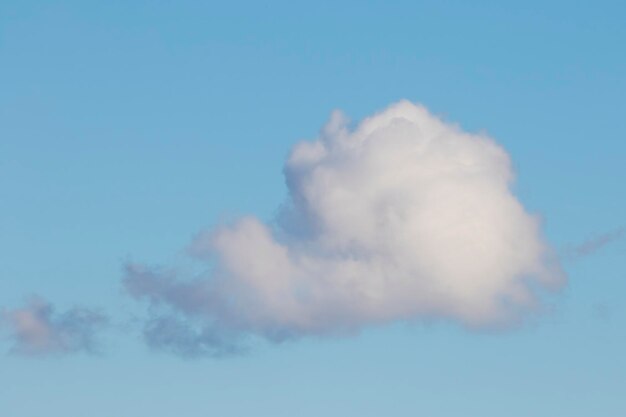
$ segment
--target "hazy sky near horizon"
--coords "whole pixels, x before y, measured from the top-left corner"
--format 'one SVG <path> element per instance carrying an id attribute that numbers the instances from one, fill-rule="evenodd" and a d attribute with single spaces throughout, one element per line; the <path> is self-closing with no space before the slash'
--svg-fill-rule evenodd
<path id="1" fill-rule="evenodd" d="M 626 140 L 626 56 L 624 52 L 626 5 L 619 1 L 543 2 L 271 2 L 104 2 L 7 0 L 0 5 L 0 415 L 13 417 L 48 416 L 321 416 L 623 416 L 626 412 L 626 307 L 619 297 L 626 292 Z M 447 227 L 469 217 L 474 228 Z"/>

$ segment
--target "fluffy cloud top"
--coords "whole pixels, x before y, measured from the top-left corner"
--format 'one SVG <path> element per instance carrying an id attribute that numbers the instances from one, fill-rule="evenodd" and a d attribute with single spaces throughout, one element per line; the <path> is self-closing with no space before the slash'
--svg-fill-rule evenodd
<path id="1" fill-rule="evenodd" d="M 13 345 L 11 353 L 30 355 L 61 354 L 78 352 L 82 351 L 93 352 L 96 346 L 95 333 L 107 323 L 107 319 L 98 313 L 84 308 L 74 308 L 61 314 L 56 314 L 52 305 L 43 299 L 34 298 L 24 307 L 11 310 L 0 311 L 0 322 L 10 329 Z"/>
<path id="2" fill-rule="evenodd" d="M 402 101 L 360 122 L 353 130 L 342 113 L 334 112 L 317 140 L 296 144 L 283 168 L 289 195 L 275 222 L 268 225 L 253 217 L 243 218 L 231 225 L 201 233 L 190 245 L 190 254 L 207 263 L 207 274 L 192 281 L 137 265 L 129 265 L 124 284 L 133 296 L 148 299 L 154 304 L 166 305 L 183 316 L 243 334 L 257 334 L 272 340 L 311 334 L 336 334 L 375 324 L 399 320 L 448 319 L 470 327 L 502 325 L 518 319 L 523 312 L 537 305 L 537 291 L 560 286 L 565 278 L 548 245 L 543 241 L 538 220 L 528 213 L 510 190 L 514 178 L 508 154 L 488 136 L 466 133 L 434 116 L 421 106 Z"/>

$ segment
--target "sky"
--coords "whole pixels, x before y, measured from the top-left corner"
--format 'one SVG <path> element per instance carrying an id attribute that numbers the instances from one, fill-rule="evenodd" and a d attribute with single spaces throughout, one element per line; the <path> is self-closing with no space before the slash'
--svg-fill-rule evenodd
<path id="1" fill-rule="evenodd" d="M 130 416 L 358 416 L 491 417 L 626 416 L 626 307 L 619 297 L 626 292 L 626 106 L 625 3 L 617 1 L 439 2 L 259 2 L 143 1 L 109 2 L 9 0 L 0 3 L 0 415 L 13 417 Z"/>

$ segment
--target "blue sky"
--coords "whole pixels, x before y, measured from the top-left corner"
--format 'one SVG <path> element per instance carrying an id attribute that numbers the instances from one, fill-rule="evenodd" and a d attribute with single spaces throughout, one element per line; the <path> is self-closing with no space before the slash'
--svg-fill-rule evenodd
<path id="1" fill-rule="evenodd" d="M 621 2 L 438 2 L 218 3 L 194 1 L 150 2 L 8 1 L 0 3 L 0 308 L 16 309 L 33 293 L 51 302 L 60 313 L 80 304 L 107 313 L 111 324 L 101 335 L 98 354 L 10 355 L 12 339 L 5 331 L 0 358 L 0 416 L 142 416 L 426 416 L 624 416 L 626 376 L 626 308 L 619 297 L 626 291 L 625 241 L 618 232 L 626 225 L 626 199 L 623 183 L 626 176 L 626 58 L 624 53 L 626 6 Z M 486 132 L 508 152 L 517 176 L 514 191 L 527 210 L 540 216 L 546 240 L 560 254 L 569 282 L 560 290 L 544 296 L 545 311 L 505 331 L 474 330 L 452 322 L 398 322 L 364 327 L 359 334 L 342 337 L 309 337 L 277 344 L 256 341 L 250 352 L 241 356 L 190 359 L 151 350 L 142 342 L 139 322 L 146 314 L 146 305 L 132 299 L 123 287 L 124 264 L 130 261 L 162 266 L 187 264 L 184 248 L 197 232 L 249 214 L 271 222 L 287 193 L 282 167 L 295 142 L 314 139 L 335 108 L 357 121 L 403 99 L 422 104 L 435 114 L 469 132 Z M 574 248 L 599 242 L 608 235 L 616 236 L 583 256 L 568 256 Z"/>

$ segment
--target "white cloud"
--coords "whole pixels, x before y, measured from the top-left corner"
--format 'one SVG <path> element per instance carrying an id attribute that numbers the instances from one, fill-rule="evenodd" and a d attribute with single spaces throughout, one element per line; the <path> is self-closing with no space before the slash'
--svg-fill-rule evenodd
<path id="1" fill-rule="evenodd" d="M 199 234 L 190 247 L 190 254 L 207 262 L 208 277 L 187 281 L 136 265 L 128 267 L 125 283 L 134 296 L 169 306 L 178 313 L 242 332 L 260 335 L 272 340 L 310 334 L 332 334 L 358 329 L 367 325 L 402 320 L 447 319 L 472 327 L 504 325 L 519 318 L 522 313 L 537 306 L 537 290 L 558 288 L 566 280 L 554 255 L 542 236 L 537 218 L 527 213 L 510 189 L 514 178 L 508 153 L 487 136 L 468 133 L 431 115 L 424 107 L 402 101 L 350 128 L 345 115 L 335 111 L 317 139 L 295 145 L 283 169 L 290 194 L 276 221 L 268 225 L 251 216 L 230 225 Z"/>

